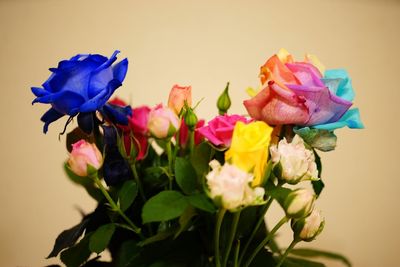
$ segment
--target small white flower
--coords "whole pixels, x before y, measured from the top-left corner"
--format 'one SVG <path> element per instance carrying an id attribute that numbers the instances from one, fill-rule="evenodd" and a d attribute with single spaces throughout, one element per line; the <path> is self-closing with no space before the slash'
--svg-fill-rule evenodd
<path id="1" fill-rule="evenodd" d="M 245 206 L 263 204 L 264 189 L 260 187 L 253 188 L 249 186 L 253 179 L 253 175 L 242 170 L 233 165 L 226 163 L 222 166 L 215 160 L 209 162 L 212 170 L 206 177 L 208 186 L 210 190 L 210 197 L 214 199 L 220 199 L 222 207 L 232 211 Z"/>
<path id="2" fill-rule="evenodd" d="M 314 204 L 315 199 L 315 195 L 309 192 L 308 190 L 304 189 L 296 189 L 290 193 L 285 201 L 285 204 L 284 204 L 287 217 L 292 218 L 299 218 L 307 216 L 312 211 Z"/>
<path id="3" fill-rule="evenodd" d="M 280 163 L 282 167 L 282 179 L 286 182 L 291 184 L 295 184 L 301 181 L 308 180 L 318 180 L 318 173 L 317 166 L 315 162 L 315 157 L 313 152 L 305 147 L 303 139 L 299 136 L 295 135 L 291 143 L 287 142 L 286 138 L 282 139 L 278 145 L 270 146 L 271 158 L 272 162 L 276 165 L 276 164 Z"/>
<path id="4" fill-rule="evenodd" d="M 325 222 L 324 218 L 322 216 L 320 211 L 314 210 L 313 210 L 310 215 L 304 218 L 297 220 L 293 220 L 291 226 L 293 230 L 295 237 L 296 238 L 304 241 L 309 242 L 315 239 L 316 236 L 323 230 Z"/>

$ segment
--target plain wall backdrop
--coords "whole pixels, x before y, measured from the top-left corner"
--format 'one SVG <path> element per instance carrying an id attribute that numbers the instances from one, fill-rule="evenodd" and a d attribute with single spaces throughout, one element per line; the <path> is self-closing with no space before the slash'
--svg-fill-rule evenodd
<path id="1" fill-rule="evenodd" d="M 194 100 L 205 98 L 198 110 L 202 118 L 211 119 L 216 113 L 215 101 L 227 82 L 231 82 L 232 112 L 245 113 L 242 102 L 246 97 L 245 88 L 259 85 L 258 75 L 260 66 L 283 46 L 301 60 L 305 53 L 316 54 L 327 68 L 346 68 L 351 75 L 356 93 L 355 105 L 359 107 L 366 130 L 337 130 L 338 144 L 336 151 L 321 154 L 324 165 L 323 178 L 327 186 L 318 203 L 326 219 L 326 228 L 315 242 L 305 245 L 344 253 L 351 259 L 355 267 L 398 267 L 399 213 L 399 113 L 398 100 L 400 96 L 399 79 L 400 1 L 325 0 L 260 1 L 112 1 L 0 0 L 0 117 L 1 121 L 0 186 L 0 266 L 42 266 L 59 261 L 57 259 L 45 260 L 58 233 L 78 222 L 80 218 L 76 205 L 88 212 L 93 209 L 94 203 L 84 190 L 71 183 L 64 175 L 62 165 L 67 156 L 63 139 L 58 140 L 58 133 L 62 131 L 66 118 L 52 124 L 47 135 L 42 134 L 42 124 L 39 119 L 49 106 L 29 104 L 34 98 L 30 91 L 30 86 L 39 86 L 49 77 L 48 67 L 56 67 L 57 63 L 78 53 L 98 53 L 110 56 L 115 49 L 121 50 L 120 59 L 128 57 L 130 64 L 125 83 L 115 94 L 131 102 L 133 106 L 144 104 L 151 105 L 167 101 L 169 91 L 173 84 L 192 85 Z M 283 248 L 290 242 L 290 231 L 286 228 L 280 238 Z M 280 216 L 278 209 L 269 214 L 272 221 Z M 343 266 L 328 260 L 326 266 Z"/>

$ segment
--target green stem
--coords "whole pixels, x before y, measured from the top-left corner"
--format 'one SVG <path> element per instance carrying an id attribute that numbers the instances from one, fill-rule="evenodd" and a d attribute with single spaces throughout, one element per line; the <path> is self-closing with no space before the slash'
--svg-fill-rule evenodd
<path id="1" fill-rule="evenodd" d="M 173 177 L 172 176 L 173 172 L 173 159 L 171 145 L 171 140 L 168 140 L 166 144 L 166 151 L 168 159 L 168 170 L 171 175 L 168 177 Z M 172 190 L 172 184 L 173 180 L 170 178 L 169 181 L 169 190 Z"/>
<path id="2" fill-rule="evenodd" d="M 228 245 L 223 260 L 223 265 L 221 266 L 226 267 L 227 265 L 227 264 L 231 250 L 236 233 L 237 228 L 240 217 L 240 211 L 239 211 L 233 214 L 233 220 L 230 233 L 230 235 L 227 243 Z"/>
<path id="3" fill-rule="evenodd" d="M 137 234 L 142 238 L 144 238 L 142 234 L 141 233 L 141 229 L 134 224 L 122 211 L 120 208 L 114 201 L 111 197 L 108 192 L 103 185 L 100 180 L 97 176 L 97 173 L 94 177 L 94 180 L 96 184 L 99 188 L 107 200 L 113 210 L 117 212 L 128 224 L 136 234 Z"/>
<path id="4" fill-rule="evenodd" d="M 139 194 L 144 204 L 145 202 L 146 204 L 147 199 L 145 195 L 144 191 L 139 175 L 138 175 L 136 167 L 135 162 L 133 162 L 131 163 L 131 167 L 134 177 L 134 178 L 138 186 Z M 147 228 L 150 235 L 153 235 L 153 231 L 150 224 L 147 224 Z"/>
<path id="5" fill-rule="evenodd" d="M 148 200 L 146 198 L 145 196 L 142 184 L 137 172 L 136 166 L 134 162 L 132 163 L 131 164 L 131 169 L 133 173 L 134 177 L 135 180 L 138 186 L 139 194 L 141 197 L 144 203 Z"/>
<path id="6" fill-rule="evenodd" d="M 195 144 L 195 131 L 189 130 L 189 147 L 190 155 L 192 155 L 194 150 Z"/>
<path id="7" fill-rule="evenodd" d="M 285 216 L 284 216 L 264 239 L 257 247 L 253 252 L 249 258 L 244 266 L 246 267 L 250 266 L 251 263 L 256 256 L 265 246 L 268 242 L 275 234 L 280 227 L 286 223 L 289 219 Z"/>
<path id="8" fill-rule="evenodd" d="M 299 241 L 295 239 L 294 239 L 286 250 L 285 252 L 280 259 L 279 262 L 276 266 L 276 267 L 280 267 L 283 263 L 287 256 L 290 252 L 296 245 Z"/>
<path id="9" fill-rule="evenodd" d="M 239 265 L 238 261 L 240 249 L 240 241 L 238 238 L 236 245 L 234 253 L 234 267 L 238 267 Z"/>
<path id="10" fill-rule="evenodd" d="M 224 216 L 226 212 L 226 209 L 222 208 L 221 208 L 217 214 L 217 220 L 215 228 L 214 238 L 215 250 L 215 266 L 217 267 L 221 267 L 220 258 L 220 247 L 219 243 L 220 235 L 220 230 Z"/>
<path id="11" fill-rule="evenodd" d="M 266 213 L 270 206 L 273 201 L 273 198 L 270 198 L 267 203 L 263 206 L 263 208 L 261 212 L 261 215 L 257 223 L 252 232 L 245 245 L 239 259 L 239 267 L 241 262 L 242 262 L 245 255 L 249 247 L 260 227 L 264 222 L 264 218 Z"/>

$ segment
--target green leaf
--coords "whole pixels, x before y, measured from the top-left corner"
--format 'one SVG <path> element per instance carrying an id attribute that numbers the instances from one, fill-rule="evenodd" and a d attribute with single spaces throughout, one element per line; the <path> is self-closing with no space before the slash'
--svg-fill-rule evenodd
<path id="1" fill-rule="evenodd" d="M 174 235 L 177 229 L 175 228 L 170 228 L 160 232 L 138 243 L 137 245 L 141 247 L 158 242 L 164 240 L 173 235 Z"/>
<path id="2" fill-rule="evenodd" d="M 191 219 L 195 216 L 197 215 L 196 211 L 192 206 L 188 206 L 183 214 L 180 216 L 179 221 L 179 226 L 180 224 L 178 231 L 175 233 L 174 238 L 175 239 L 184 231 L 189 228 Z"/>
<path id="3" fill-rule="evenodd" d="M 196 194 L 187 197 L 188 200 L 191 205 L 201 210 L 211 213 L 215 213 L 216 209 L 216 208 L 209 198 L 206 195 L 202 194 Z"/>
<path id="4" fill-rule="evenodd" d="M 314 181 L 312 181 L 313 189 L 316 194 L 318 198 L 322 191 L 325 186 L 321 178 L 320 180 Z M 321 159 L 317 152 L 314 149 L 315 161 L 317 166 L 318 172 L 319 177 L 322 177 L 322 164 Z"/>
<path id="5" fill-rule="evenodd" d="M 325 152 L 334 150 L 336 146 L 337 138 L 335 134 L 331 131 L 318 129 L 308 128 L 310 127 L 303 127 L 305 128 L 298 129 L 294 128 L 294 132 L 300 136 L 301 136 L 304 141 L 310 146 L 314 148 Z"/>
<path id="6" fill-rule="evenodd" d="M 67 230 L 64 230 L 57 238 L 54 245 L 53 249 L 47 258 L 55 257 L 64 249 L 70 247 L 75 244 L 75 243 L 83 233 L 84 232 L 89 221 L 89 219 L 85 218 L 80 223 L 73 227 Z"/>
<path id="7" fill-rule="evenodd" d="M 123 243 L 118 251 L 117 256 L 115 262 L 115 266 L 118 267 L 122 267 L 135 266 L 134 262 L 138 260 L 140 256 L 141 248 L 137 245 L 137 241 L 135 240 L 130 240 Z"/>
<path id="8" fill-rule="evenodd" d="M 90 256 L 92 252 L 89 249 L 89 240 L 91 236 L 91 234 L 87 234 L 81 241 L 75 245 L 61 252 L 60 258 L 63 263 L 68 267 L 78 267 L 82 265 Z"/>
<path id="9" fill-rule="evenodd" d="M 266 191 L 266 194 L 271 196 L 274 199 L 282 206 L 283 206 L 286 199 L 290 192 L 293 192 L 290 189 L 279 186 L 275 186 L 272 182 L 268 182 L 265 187 Z"/>
<path id="10" fill-rule="evenodd" d="M 175 175 L 176 181 L 184 193 L 188 194 L 192 194 L 196 189 L 197 181 L 196 176 L 196 172 L 189 160 L 186 159 L 181 157 L 177 157 L 175 161 Z"/>
<path id="11" fill-rule="evenodd" d="M 69 167 L 67 161 L 64 165 L 64 169 L 67 175 L 70 179 L 73 182 L 79 185 L 83 186 L 90 196 L 96 200 L 96 201 L 101 202 L 104 197 L 100 190 L 95 186 L 93 180 L 88 177 L 83 177 L 79 176 L 72 172 L 72 171 Z"/>
<path id="12" fill-rule="evenodd" d="M 118 194 L 119 204 L 122 211 L 124 211 L 129 208 L 134 201 L 137 195 L 138 191 L 138 187 L 135 181 L 131 180 L 127 180 L 123 185 Z"/>
<path id="13" fill-rule="evenodd" d="M 193 166 L 196 172 L 198 177 L 202 178 L 204 174 L 208 173 L 209 169 L 209 163 L 211 159 L 213 150 L 207 142 L 204 142 L 196 146 L 190 159 Z"/>
<path id="14" fill-rule="evenodd" d="M 143 223 L 155 222 L 164 221 L 170 220 L 179 217 L 183 213 L 189 204 L 188 200 L 180 192 L 174 191 L 164 191 L 156 195 L 151 198 L 144 204 L 142 212 L 142 217 Z"/>
<path id="15" fill-rule="evenodd" d="M 103 225 L 98 228 L 92 235 L 90 239 L 89 246 L 90 251 L 94 252 L 99 254 L 100 253 L 107 248 L 108 245 L 114 233 L 116 227 L 114 224 L 110 223 L 110 224 Z"/>
<path id="16" fill-rule="evenodd" d="M 288 259 L 287 257 L 282 265 L 284 267 L 324 267 L 326 266 L 322 263 L 316 262 L 298 258 L 288 257 Z"/>
<path id="17" fill-rule="evenodd" d="M 340 254 L 331 252 L 313 249 L 305 248 L 300 248 L 298 249 L 293 249 L 290 253 L 294 255 L 305 257 L 311 257 L 309 258 L 316 257 L 321 257 L 329 259 L 341 261 L 343 263 L 347 266 L 350 267 L 352 266 L 350 261 L 344 256 Z"/>

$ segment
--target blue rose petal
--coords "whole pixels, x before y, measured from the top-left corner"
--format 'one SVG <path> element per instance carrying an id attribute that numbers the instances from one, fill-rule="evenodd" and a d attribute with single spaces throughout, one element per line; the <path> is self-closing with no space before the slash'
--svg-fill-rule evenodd
<path id="1" fill-rule="evenodd" d="M 355 94 L 351 83 L 351 79 L 345 69 L 329 69 L 331 70 L 326 70 L 324 74 L 324 78 L 322 80 L 324 83 L 330 90 L 332 92 L 337 96 L 348 101 L 353 101 L 355 96 Z"/>
<path id="2" fill-rule="evenodd" d="M 121 86 L 127 72 L 128 60 L 125 59 L 114 65 L 119 52 L 117 49 L 110 58 L 105 57 L 101 55 L 81 54 L 76 55 L 67 60 L 60 61 L 57 68 L 49 68 L 52 73 L 48 79 L 43 83 L 42 88 L 36 87 L 31 88 L 32 92 L 36 97 L 32 103 L 52 104 L 52 109 L 41 118 L 45 123 L 44 132 L 47 132 L 49 124 L 65 115 L 74 116 L 81 112 L 94 112 L 97 110 L 101 110 L 106 103 L 117 88 Z M 119 120 L 124 121 L 119 115 Z"/>
<path id="3" fill-rule="evenodd" d="M 353 129 L 360 129 L 364 128 L 364 126 L 361 120 L 359 110 L 358 108 L 354 108 L 347 111 L 342 117 L 339 121 L 331 123 L 321 125 L 317 125 L 313 126 L 313 128 L 332 131 L 336 129 L 346 127 L 346 126 Z"/>

